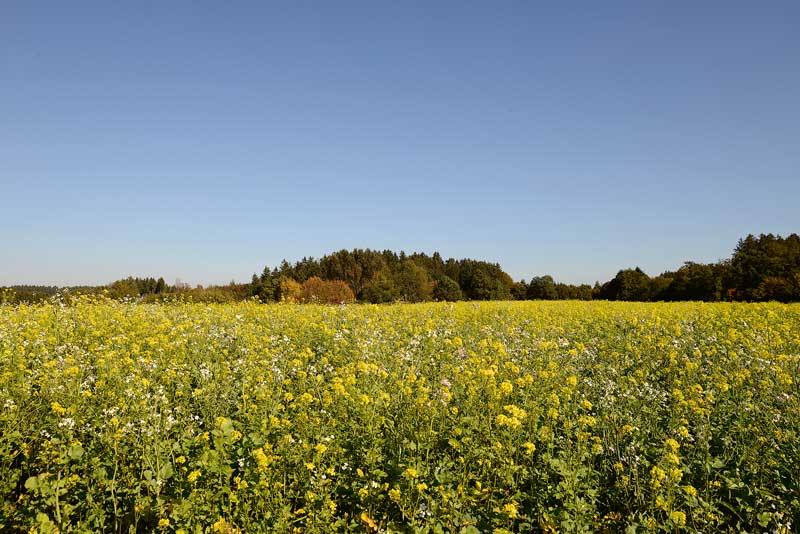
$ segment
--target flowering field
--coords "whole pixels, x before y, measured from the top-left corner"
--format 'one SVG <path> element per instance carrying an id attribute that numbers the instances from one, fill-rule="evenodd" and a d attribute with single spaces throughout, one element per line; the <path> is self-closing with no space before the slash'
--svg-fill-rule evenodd
<path id="1" fill-rule="evenodd" d="M 1 531 L 82 532 L 424 532 L 439 533 L 715 531 L 791 532 L 800 519 L 800 305 L 660 304 L 550 302 L 434 304 L 378 306 L 127 304 L 85 299 L 68 305 L 0 306 L 0 525 Z"/>

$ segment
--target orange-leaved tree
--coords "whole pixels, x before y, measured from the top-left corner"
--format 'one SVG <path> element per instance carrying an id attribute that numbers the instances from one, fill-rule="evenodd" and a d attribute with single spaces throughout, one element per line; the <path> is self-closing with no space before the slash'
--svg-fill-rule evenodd
<path id="1" fill-rule="evenodd" d="M 302 287 L 301 298 L 303 302 L 324 303 L 338 304 L 339 303 L 353 302 L 356 299 L 353 291 L 343 280 L 336 280 L 326 281 L 316 276 L 310 278 L 303 283 Z"/>

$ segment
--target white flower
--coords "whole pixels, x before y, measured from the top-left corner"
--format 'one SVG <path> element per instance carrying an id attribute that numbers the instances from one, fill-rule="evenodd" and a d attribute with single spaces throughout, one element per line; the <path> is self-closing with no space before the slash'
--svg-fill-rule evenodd
<path id="1" fill-rule="evenodd" d="M 69 417 L 62 419 L 62 421 L 57 425 L 60 427 L 65 427 L 69 429 L 73 429 L 75 425 L 75 422 L 73 418 Z"/>

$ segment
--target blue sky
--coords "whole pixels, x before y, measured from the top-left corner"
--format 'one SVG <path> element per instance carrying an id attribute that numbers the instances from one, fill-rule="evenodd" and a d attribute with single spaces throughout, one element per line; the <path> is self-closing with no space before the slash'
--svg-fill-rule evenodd
<path id="1" fill-rule="evenodd" d="M 651 275 L 677 267 L 685 260 L 712 261 L 729 256 L 738 238 L 747 234 L 800 232 L 800 2 L 787 2 L 215 2 L 4 2 L 0 3 L 0 283 L 106 283 L 129 274 L 204 283 L 244 281 L 265 265 L 345 248 L 439 251 L 445 256 L 497 260 L 516 280 L 546 273 L 567 282 L 606 281 L 620 268 L 638 265 Z"/>

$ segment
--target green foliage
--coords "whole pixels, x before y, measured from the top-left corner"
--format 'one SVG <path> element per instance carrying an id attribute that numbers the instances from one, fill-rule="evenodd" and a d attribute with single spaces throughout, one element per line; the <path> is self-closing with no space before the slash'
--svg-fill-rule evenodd
<path id="1" fill-rule="evenodd" d="M 425 270 L 409 259 L 401 263 L 394 276 L 394 284 L 399 295 L 402 300 L 408 302 L 423 302 L 431 300 L 434 284 Z"/>
<path id="2" fill-rule="evenodd" d="M 562 300 L 591 300 L 593 297 L 593 292 L 592 287 L 587 284 L 576 285 L 557 283 L 556 288 L 557 299 Z"/>
<path id="3" fill-rule="evenodd" d="M 156 279 L 152 277 L 147 278 L 129 277 L 122 280 L 117 280 L 108 286 L 108 295 L 113 298 L 136 297 L 147 295 L 163 293 L 168 289 L 163 278 Z"/>
<path id="4" fill-rule="evenodd" d="M 556 289 L 556 285 L 552 277 L 548 275 L 544 276 L 532 278 L 527 291 L 527 298 L 530 300 L 553 300 L 558 298 L 558 294 Z"/>
<path id="5" fill-rule="evenodd" d="M 718 301 L 722 299 L 723 291 L 723 282 L 722 278 L 724 266 L 707 264 L 700 264 L 692 262 L 687 262 L 679 270 L 673 273 L 665 273 L 660 278 L 670 281 L 662 286 L 655 285 L 654 293 L 657 300 L 667 300 L 674 301 L 683 300 L 706 301 Z"/>
<path id="6" fill-rule="evenodd" d="M 511 288 L 513 284 L 511 277 L 502 270 L 499 265 L 481 261 L 471 260 L 463 260 L 458 269 L 458 282 L 465 297 L 469 300 L 509 300 L 511 296 Z"/>
<path id="7" fill-rule="evenodd" d="M 393 279 L 386 273 L 380 272 L 368 282 L 362 290 L 359 297 L 364 301 L 372 303 L 387 303 L 400 300 L 400 296 Z"/>
<path id="8" fill-rule="evenodd" d="M 446 275 L 442 274 L 438 274 L 435 279 L 435 284 L 432 296 L 434 301 L 446 301 L 455 302 L 463 299 L 463 295 L 457 282 Z"/>
<path id="9" fill-rule="evenodd" d="M 750 235 L 739 241 L 730 262 L 731 280 L 734 300 L 772 300 L 791 301 L 800 300 L 800 236 L 792 234 L 785 238 L 771 234 L 763 234 L 757 237 Z"/>
<path id="10" fill-rule="evenodd" d="M 249 290 L 249 297 L 256 298 L 262 302 L 268 302 L 276 300 L 276 294 L 279 290 L 280 279 L 277 270 L 271 271 L 266 265 L 260 275 L 253 274 Z"/>
<path id="11" fill-rule="evenodd" d="M 607 300 L 642 301 L 646 301 L 650 300 L 652 295 L 651 284 L 651 279 L 638 266 L 634 269 L 627 269 L 619 271 L 613 279 L 602 286 L 599 294 L 599 298 Z"/>
<path id="12" fill-rule="evenodd" d="M 527 297 L 528 285 L 523 278 L 522 280 L 513 283 L 511 289 L 511 296 L 513 300 L 526 300 Z"/>

